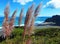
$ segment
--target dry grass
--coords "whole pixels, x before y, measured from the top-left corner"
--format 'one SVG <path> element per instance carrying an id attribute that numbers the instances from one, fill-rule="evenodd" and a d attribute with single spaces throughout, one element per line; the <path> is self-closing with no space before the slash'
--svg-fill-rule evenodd
<path id="1" fill-rule="evenodd" d="M 9 27 L 10 31 L 12 31 L 14 27 L 13 25 L 14 25 L 15 16 L 17 11 L 17 8 L 13 13 L 9 23 Z"/>
<path id="2" fill-rule="evenodd" d="M 40 3 L 36 8 L 34 14 L 35 19 L 38 14 L 39 16 L 39 14 L 41 7 L 42 3 Z"/>
<path id="3" fill-rule="evenodd" d="M 28 35 L 29 37 L 27 41 L 27 44 L 31 44 L 31 40 L 30 36 L 32 35 L 32 32 L 34 28 L 34 21 L 40 10 L 41 4 L 39 4 L 35 10 L 35 13 L 33 10 L 34 14 L 32 18 L 32 20 L 30 16 L 31 22 L 29 23 L 31 23 L 28 29 Z"/>
<path id="4" fill-rule="evenodd" d="M 3 28 L 3 35 L 6 37 L 10 36 L 13 28 L 14 21 L 16 12 L 18 11 L 16 10 L 15 10 L 10 20 L 10 23 L 8 18 L 9 10 L 9 3 L 8 3 L 4 11 L 5 19 L 4 17 Z"/>
<path id="5" fill-rule="evenodd" d="M 34 23 L 35 19 L 39 13 L 39 12 L 41 8 L 40 9 L 41 5 L 41 2 L 36 8 L 34 12 L 34 14 L 32 18 L 31 23 L 29 29 L 29 37 L 32 33 L 34 28 Z"/>
<path id="6" fill-rule="evenodd" d="M 24 8 L 22 8 L 20 14 L 18 22 L 19 27 L 20 26 L 22 21 L 23 16 L 23 12 Z"/>
<path id="7" fill-rule="evenodd" d="M 39 4 L 36 8 L 34 12 L 33 8 L 34 10 L 34 4 L 32 4 L 32 5 L 28 10 L 26 14 L 25 24 L 24 29 L 24 38 L 26 34 L 27 31 L 27 36 L 28 34 L 29 38 L 26 42 L 26 44 L 31 44 L 31 42 L 29 41 L 31 41 L 30 37 L 32 33 L 32 31 L 34 27 L 34 21 L 40 10 L 41 4 Z M 33 13 L 34 13 L 34 14 L 33 15 Z"/>
<path id="8" fill-rule="evenodd" d="M 34 11 L 34 4 L 31 5 L 28 10 L 26 14 L 25 23 L 24 21 L 24 26 L 23 39 L 25 39 L 25 35 L 28 35 L 29 39 L 23 44 L 27 43 L 25 44 L 31 44 L 31 38 L 30 37 L 34 28 L 34 23 L 35 19 L 39 13 L 41 8 L 41 2 L 36 8 Z M 10 36 L 11 33 L 14 27 L 13 28 L 14 22 L 14 21 L 17 10 L 16 9 L 12 15 L 11 20 L 10 18 L 10 22 L 8 22 L 8 18 L 9 10 L 9 5 L 7 5 L 4 12 L 5 16 L 4 23 L 3 24 L 3 28 L 4 30 L 3 31 L 5 36 Z M 24 9 L 22 7 L 19 18 L 19 22 L 18 23 L 20 27 L 20 25 L 22 20 L 23 12 Z"/>
<path id="9" fill-rule="evenodd" d="M 33 33 L 34 25 L 34 18 L 32 18 L 30 26 L 28 32 L 29 36 Z"/>
<path id="10" fill-rule="evenodd" d="M 5 18 L 3 24 L 3 32 L 4 36 L 9 36 L 10 35 L 9 31 L 10 33 L 9 26 L 8 20 L 9 8 L 9 3 L 8 3 L 4 11 Z"/>
<path id="11" fill-rule="evenodd" d="M 4 13 L 6 21 L 8 21 L 9 9 L 9 3 L 8 3 L 4 11 Z"/>
<path id="12" fill-rule="evenodd" d="M 23 37 L 25 37 L 27 30 L 28 29 L 31 18 L 31 17 L 33 13 L 34 4 L 31 5 L 33 6 L 30 6 L 26 14 L 25 22 L 24 27 Z"/>

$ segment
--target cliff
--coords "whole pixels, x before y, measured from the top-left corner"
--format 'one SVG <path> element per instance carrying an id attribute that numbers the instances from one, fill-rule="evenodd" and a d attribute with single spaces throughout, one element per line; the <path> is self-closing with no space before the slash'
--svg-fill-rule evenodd
<path id="1" fill-rule="evenodd" d="M 47 22 L 52 22 L 56 24 L 54 25 L 60 26 L 60 15 L 55 15 L 50 18 L 48 18 L 44 21 Z"/>

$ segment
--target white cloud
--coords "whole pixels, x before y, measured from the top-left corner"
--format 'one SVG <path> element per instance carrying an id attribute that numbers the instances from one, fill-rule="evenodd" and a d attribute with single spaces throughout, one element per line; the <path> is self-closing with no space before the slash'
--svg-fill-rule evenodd
<path id="1" fill-rule="evenodd" d="M 24 5 L 29 2 L 32 2 L 34 0 L 13 0 L 13 2 L 16 2 L 22 4 L 20 5 Z"/>
<path id="2" fill-rule="evenodd" d="M 50 4 L 54 6 L 54 8 L 60 8 L 60 0 L 52 0 L 48 2 L 47 1 L 46 5 L 43 6 L 43 8 L 48 7 Z"/>

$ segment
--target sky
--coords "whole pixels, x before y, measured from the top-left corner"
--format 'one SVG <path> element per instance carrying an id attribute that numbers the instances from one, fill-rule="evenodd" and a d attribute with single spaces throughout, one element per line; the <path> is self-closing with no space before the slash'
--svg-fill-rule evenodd
<path id="1" fill-rule="evenodd" d="M 3 17 L 4 15 L 4 10 L 8 2 L 9 2 L 10 6 L 10 11 L 9 15 L 10 17 L 13 13 L 15 9 L 19 9 L 18 10 L 16 14 L 16 16 L 19 16 L 21 9 L 22 8 L 24 8 L 24 15 L 22 16 L 25 16 L 28 9 L 34 2 L 35 4 L 35 9 L 42 1 L 42 6 L 40 10 L 40 12 L 38 16 L 39 17 L 43 16 L 41 17 L 45 16 L 43 17 L 47 16 L 45 17 L 50 17 L 54 15 L 60 15 L 60 0 L 0 0 L 0 17 Z"/>

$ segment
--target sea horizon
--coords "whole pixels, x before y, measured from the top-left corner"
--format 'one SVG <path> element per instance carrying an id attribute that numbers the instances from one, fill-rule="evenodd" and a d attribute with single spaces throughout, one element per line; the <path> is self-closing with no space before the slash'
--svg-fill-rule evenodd
<path id="1" fill-rule="evenodd" d="M 34 24 L 40 24 L 44 22 L 47 18 L 51 18 L 50 17 L 46 17 L 42 16 L 44 17 L 37 17 Z M 0 27 L 2 27 L 4 19 L 4 17 L 0 17 Z M 18 25 L 18 21 L 19 17 L 16 17 L 14 22 L 14 26 Z M 22 27 L 24 25 L 25 17 L 23 17 L 21 25 Z M 9 19 L 11 18 L 10 16 Z"/>

